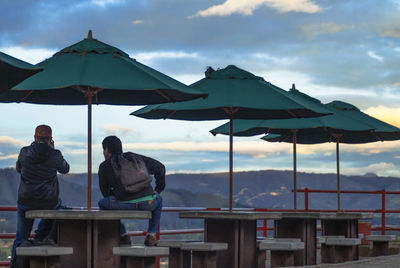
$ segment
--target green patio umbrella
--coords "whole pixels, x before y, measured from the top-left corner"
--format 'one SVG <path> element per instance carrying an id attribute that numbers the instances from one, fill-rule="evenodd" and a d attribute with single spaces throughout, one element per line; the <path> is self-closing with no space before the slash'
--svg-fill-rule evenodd
<path id="1" fill-rule="evenodd" d="M 206 96 L 206 94 L 199 92 L 161 73 L 130 58 L 128 54 L 114 47 L 92 38 L 92 34 L 90 30 L 87 38 L 58 52 L 51 57 L 36 65 L 40 68 L 44 68 L 42 72 L 25 80 L 0 96 L 0 102 L 21 102 L 41 104 L 72 105 L 88 105 L 88 209 L 91 209 L 91 140 L 92 132 L 91 127 L 92 109 L 92 103 L 99 104 L 122 105 L 138 105 L 171 102 L 189 100 Z"/>
<path id="2" fill-rule="evenodd" d="M 136 111 L 130 114 L 149 119 L 174 119 L 198 121 L 203 120 L 212 120 L 229 119 L 231 130 L 232 128 L 233 119 L 280 119 L 302 117 L 312 117 L 324 115 L 331 112 L 324 107 L 319 106 L 309 101 L 297 97 L 253 74 L 237 67 L 232 64 L 223 69 L 215 70 L 209 67 L 205 73 L 205 78 L 202 79 L 189 86 L 197 90 L 208 94 L 208 98 L 172 104 L 150 105 Z M 233 160 L 233 144 L 232 135 L 230 135 L 229 144 L 229 209 L 232 210 Z"/>
<path id="3" fill-rule="evenodd" d="M 2 52 L 0 52 L 0 94 L 11 88 L 25 79 L 41 71 L 42 69 L 36 66 L 30 64 L 26 62 L 13 57 Z"/>
<path id="4" fill-rule="evenodd" d="M 352 144 L 379 141 L 400 139 L 400 129 L 396 128 L 361 112 L 355 106 L 342 102 L 335 101 L 324 106 L 332 111 L 332 115 L 329 115 L 316 118 L 308 118 L 277 120 L 235 120 L 233 132 L 235 136 L 251 136 L 268 133 L 270 134 L 263 138 L 268 141 L 281 141 L 293 143 L 293 165 L 294 187 L 294 210 L 297 206 L 296 201 L 297 197 L 296 160 L 296 144 L 316 144 L 334 141 L 337 145 L 337 179 L 338 201 L 338 209 L 340 209 L 340 183 L 339 160 L 339 142 Z M 294 84 L 290 93 L 317 103 L 315 104 L 323 105 L 320 101 L 309 96 L 295 89 Z M 229 125 L 225 124 L 210 131 L 213 135 L 220 134 L 229 134 Z"/>

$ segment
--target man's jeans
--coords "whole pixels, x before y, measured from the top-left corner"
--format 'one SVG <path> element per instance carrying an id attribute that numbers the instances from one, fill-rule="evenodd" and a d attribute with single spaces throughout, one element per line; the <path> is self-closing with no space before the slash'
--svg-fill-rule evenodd
<path id="1" fill-rule="evenodd" d="M 162 197 L 155 191 L 156 198 L 151 201 L 146 201 L 135 203 L 122 203 L 113 196 L 106 197 L 98 201 L 98 205 L 100 209 L 105 210 L 147 210 L 152 212 L 152 217 L 149 221 L 147 233 L 157 233 L 157 227 L 161 217 L 162 205 Z M 121 229 L 121 233 L 125 233 L 125 231 Z M 122 224 L 122 228 L 124 228 L 123 226 Z"/>
<path id="2" fill-rule="evenodd" d="M 16 238 L 13 244 L 12 251 L 12 256 L 10 264 L 10 268 L 14 264 L 15 258 L 16 247 L 22 242 L 29 239 L 33 225 L 35 219 L 29 219 L 25 218 L 25 212 L 30 210 L 41 209 L 37 207 L 26 206 L 18 204 L 17 209 L 17 223 Z M 37 229 L 36 228 L 35 232 L 34 240 L 38 240 L 38 241 L 42 240 L 48 236 L 53 227 L 55 220 L 43 219 L 39 222 Z M 61 209 L 61 198 L 58 203 L 53 209 Z"/>

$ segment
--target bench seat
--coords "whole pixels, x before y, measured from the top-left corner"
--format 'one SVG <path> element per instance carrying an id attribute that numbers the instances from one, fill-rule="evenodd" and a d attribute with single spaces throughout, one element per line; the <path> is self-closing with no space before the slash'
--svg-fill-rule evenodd
<path id="1" fill-rule="evenodd" d="M 322 263 L 337 263 L 350 261 L 354 261 L 354 251 L 358 250 L 358 246 L 361 245 L 361 238 L 354 238 L 332 237 L 326 237 L 325 243 L 321 243 L 321 259 Z"/>
<path id="2" fill-rule="evenodd" d="M 134 246 L 120 247 L 113 247 L 113 254 L 116 255 L 121 256 L 121 267 L 130 268 L 136 267 L 139 268 L 156 268 L 156 256 L 169 256 L 169 247 L 151 247 L 140 245 L 132 245 Z"/>
<path id="3" fill-rule="evenodd" d="M 258 268 L 265 268 L 265 251 L 270 249 L 271 255 L 271 267 L 276 267 L 293 266 L 295 265 L 294 258 L 294 252 L 300 250 L 304 250 L 305 246 L 303 241 L 302 243 L 300 239 L 284 238 L 280 238 L 276 239 L 267 239 L 256 242 L 259 250 L 258 259 Z"/>
<path id="4" fill-rule="evenodd" d="M 191 251 L 191 266 L 188 267 L 197 268 L 217 268 L 217 263 L 216 259 L 217 251 L 228 250 L 228 243 L 208 242 L 191 242 L 189 243 L 183 243 L 181 246 L 181 250 L 186 251 Z"/>
<path id="5" fill-rule="evenodd" d="M 385 256 L 389 255 L 389 242 L 393 241 L 397 238 L 396 237 L 395 235 L 368 235 L 367 237 L 366 235 L 366 240 L 372 242 L 372 256 L 376 257 L 377 256 Z"/>
<path id="6" fill-rule="evenodd" d="M 183 243 L 194 242 L 198 242 L 200 241 L 170 240 L 159 240 L 157 244 L 158 246 L 165 247 L 169 247 L 168 266 L 170 268 L 177 268 L 190 267 L 191 259 L 191 251 L 181 250 L 181 247 Z"/>
<path id="7" fill-rule="evenodd" d="M 69 255 L 73 254 L 73 247 L 45 246 L 33 246 L 29 247 L 16 247 L 16 256 L 29 256 L 29 264 L 31 268 L 43 268 L 41 267 L 54 268 L 59 267 L 59 257 L 65 255 Z"/>

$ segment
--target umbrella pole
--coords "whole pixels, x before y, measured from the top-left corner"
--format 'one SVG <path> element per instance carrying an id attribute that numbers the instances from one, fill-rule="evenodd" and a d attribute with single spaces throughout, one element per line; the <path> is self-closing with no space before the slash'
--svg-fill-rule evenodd
<path id="1" fill-rule="evenodd" d="M 92 181 L 91 183 L 92 171 L 92 96 L 90 93 L 88 96 L 88 184 L 87 203 L 87 209 L 91 211 L 91 189 Z"/>
<path id="2" fill-rule="evenodd" d="M 297 135 L 297 130 L 294 130 L 293 133 L 293 169 L 294 191 L 294 210 L 297 210 L 297 160 L 296 155 L 297 155 L 296 151 Z"/>
<path id="3" fill-rule="evenodd" d="M 337 138 L 336 141 L 336 153 L 337 171 L 337 207 L 338 205 L 337 210 L 340 211 L 340 206 L 341 208 L 340 201 L 340 172 L 339 155 L 339 138 Z"/>
<path id="4" fill-rule="evenodd" d="M 229 147 L 229 211 L 232 211 L 232 201 L 233 183 L 233 119 L 231 116 L 230 120 Z"/>

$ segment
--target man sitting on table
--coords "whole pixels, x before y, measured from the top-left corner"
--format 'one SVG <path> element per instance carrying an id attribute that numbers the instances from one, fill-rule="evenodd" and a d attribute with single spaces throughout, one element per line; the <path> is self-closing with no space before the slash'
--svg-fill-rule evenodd
<path id="1" fill-rule="evenodd" d="M 64 159 L 60 151 L 54 148 L 54 143 L 52 139 L 52 129 L 46 125 L 40 125 L 35 128 L 34 142 L 29 146 L 23 147 L 20 151 L 16 165 L 16 170 L 21 174 L 21 178 L 18 193 L 17 220 L 17 225 L 16 238 L 13 245 L 12 252 L 12 258 L 10 264 L 11 268 L 14 264 L 16 247 L 29 238 L 32 228 L 34 219 L 25 219 L 25 212 L 29 210 L 34 210 L 43 209 L 47 210 L 58 209 L 61 207 L 61 200 L 59 197 L 59 188 L 57 172 L 64 174 L 69 173 L 69 165 Z M 34 244 L 54 244 L 54 241 L 50 240 L 48 236 L 55 222 L 54 220 L 42 219 L 39 223 L 33 241 Z"/>
<path id="2" fill-rule="evenodd" d="M 152 217 L 149 221 L 145 243 L 146 246 L 155 246 L 157 242 L 155 235 L 157 231 L 157 227 L 160 220 L 162 207 L 162 199 L 159 194 L 165 189 L 165 168 L 163 164 L 156 160 L 148 157 L 130 152 L 123 153 L 121 140 L 115 136 L 108 136 L 103 140 L 102 144 L 105 161 L 100 164 L 98 173 L 100 189 L 104 197 L 98 203 L 100 209 L 107 210 L 148 210 L 152 212 Z M 150 175 L 154 175 L 155 179 L 155 189 L 152 188 Z M 121 223 L 121 234 L 125 234 L 125 228 Z M 133 183 L 129 182 L 131 179 Z"/>

